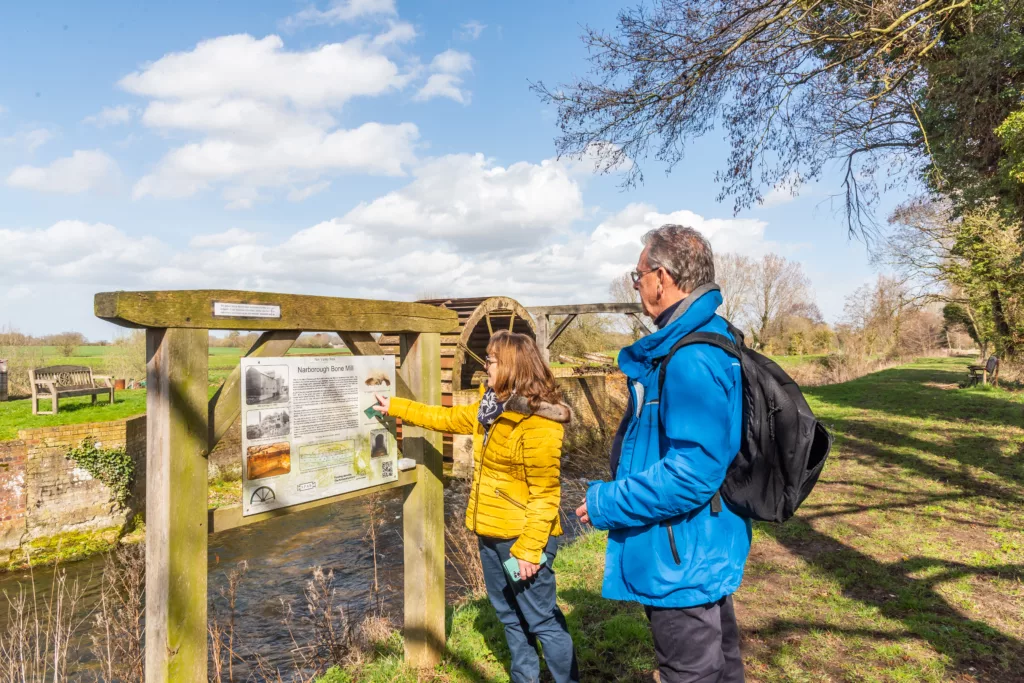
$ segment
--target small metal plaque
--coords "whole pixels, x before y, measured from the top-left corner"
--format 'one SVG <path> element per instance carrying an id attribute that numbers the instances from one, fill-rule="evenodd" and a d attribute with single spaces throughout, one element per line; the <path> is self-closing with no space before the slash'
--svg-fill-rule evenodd
<path id="1" fill-rule="evenodd" d="M 263 304 L 251 304 L 231 302 L 214 302 L 213 307 L 213 315 L 218 317 L 241 318 L 281 319 L 281 309 L 279 305 Z"/>

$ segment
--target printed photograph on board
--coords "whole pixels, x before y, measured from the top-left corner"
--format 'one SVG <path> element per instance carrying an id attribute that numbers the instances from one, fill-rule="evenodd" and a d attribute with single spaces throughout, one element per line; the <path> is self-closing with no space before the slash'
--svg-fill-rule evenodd
<path id="1" fill-rule="evenodd" d="M 246 413 L 246 439 L 253 440 L 283 437 L 289 434 L 291 421 L 289 411 L 285 409 L 273 409 L 269 410 L 251 410 Z"/>
<path id="2" fill-rule="evenodd" d="M 286 442 L 277 442 L 273 444 L 249 446 L 246 453 L 246 477 L 249 481 L 288 474 L 291 470 L 291 459 L 290 444 Z"/>
<path id="3" fill-rule="evenodd" d="M 289 398 L 288 366 L 283 365 L 277 366 L 251 366 L 246 369 L 245 373 L 246 405 L 266 405 L 287 402 Z"/>
<path id="4" fill-rule="evenodd" d="M 388 445 L 389 435 L 389 431 L 385 428 L 370 431 L 371 454 L 371 458 L 386 457 L 389 453 Z"/>
<path id="5" fill-rule="evenodd" d="M 375 369 L 368 372 L 365 380 L 364 385 L 368 387 L 391 387 L 391 382 L 385 370 L 381 369 Z"/>

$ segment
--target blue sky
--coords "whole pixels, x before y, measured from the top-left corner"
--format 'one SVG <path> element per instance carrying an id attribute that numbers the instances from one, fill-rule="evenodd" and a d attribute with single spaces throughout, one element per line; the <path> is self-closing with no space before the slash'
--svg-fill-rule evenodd
<path id="1" fill-rule="evenodd" d="M 0 323 L 37 335 L 75 328 L 91 338 L 111 338 L 116 329 L 92 316 L 92 294 L 113 289 L 231 288 L 401 299 L 425 296 L 509 295 L 526 304 L 606 301 L 609 281 L 636 262 L 639 235 L 664 221 L 688 222 L 707 233 L 716 249 L 757 255 L 772 250 L 802 262 L 826 319 L 839 318 L 844 296 L 874 276 L 863 243 L 848 240 L 842 218 L 831 210 L 827 197 L 840 189 L 834 174 L 793 198 L 773 195 L 765 205 L 733 217 L 730 205 L 716 203 L 714 177 L 728 150 L 715 132 L 690 149 L 687 159 L 668 176 L 656 162 L 644 161 L 645 184 L 623 191 L 616 176 L 595 176 L 587 163 L 554 159 L 555 114 L 528 89 L 530 81 L 563 82 L 586 71 L 581 25 L 611 28 L 623 1 L 482 3 L 462 1 L 343 0 L 316 3 L 251 1 L 152 3 L 5 3 L 0 12 L 0 171 Z"/>

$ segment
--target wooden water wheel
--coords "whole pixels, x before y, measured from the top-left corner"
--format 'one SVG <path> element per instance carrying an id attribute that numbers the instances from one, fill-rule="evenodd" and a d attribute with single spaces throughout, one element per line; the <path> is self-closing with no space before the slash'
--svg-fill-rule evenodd
<path id="1" fill-rule="evenodd" d="M 441 365 L 442 405 L 453 406 L 453 393 L 478 388 L 484 376 L 483 361 L 489 339 L 494 332 L 503 329 L 525 334 L 536 340 L 535 321 L 522 305 L 508 297 L 476 297 L 468 298 L 426 299 L 417 302 L 457 311 L 459 318 L 459 335 L 441 335 Z M 384 336 L 378 341 L 386 353 L 399 355 L 399 341 L 397 336 Z M 444 437 L 444 457 L 450 459 L 452 451 L 452 438 L 447 433 Z"/>

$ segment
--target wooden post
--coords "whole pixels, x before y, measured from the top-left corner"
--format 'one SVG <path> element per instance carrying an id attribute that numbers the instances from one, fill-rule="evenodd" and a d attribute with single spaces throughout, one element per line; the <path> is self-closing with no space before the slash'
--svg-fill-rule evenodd
<path id="1" fill-rule="evenodd" d="M 535 315 L 536 327 L 536 342 L 540 351 L 542 359 L 545 363 L 550 364 L 550 351 L 548 347 L 548 342 L 550 331 L 549 327 L 550 323 L 548 314 L 539 314 Z"/>
<path id="2" fill-rule="evenodd" d="M 416 668 L 429 668 L 438 664 L 445 648 L 445 608 L 444 511 L 442 469 L 442 434 L 405 424 L 403 428 L 403 455 L 417 461 L 417 483 L 407 490 L 403 506 L 404 534 L 404 626 L 406 663 Z M 440 335 L 436 333 L 402 334 L 400 340 L 401 366 L 399 372 L 414 400 L 434 405 L 441 404 L 440 359 Z"/>
<path id="3" fill-rule="evenodd" d="M 202 681 L 207 679 L 207 411 L 208 331 L 204 329 L 147 329 L 147 482 L 146 509 L 146 619 L 145 675 L 147 683 L 163 683 L 171 681 Z"/>

